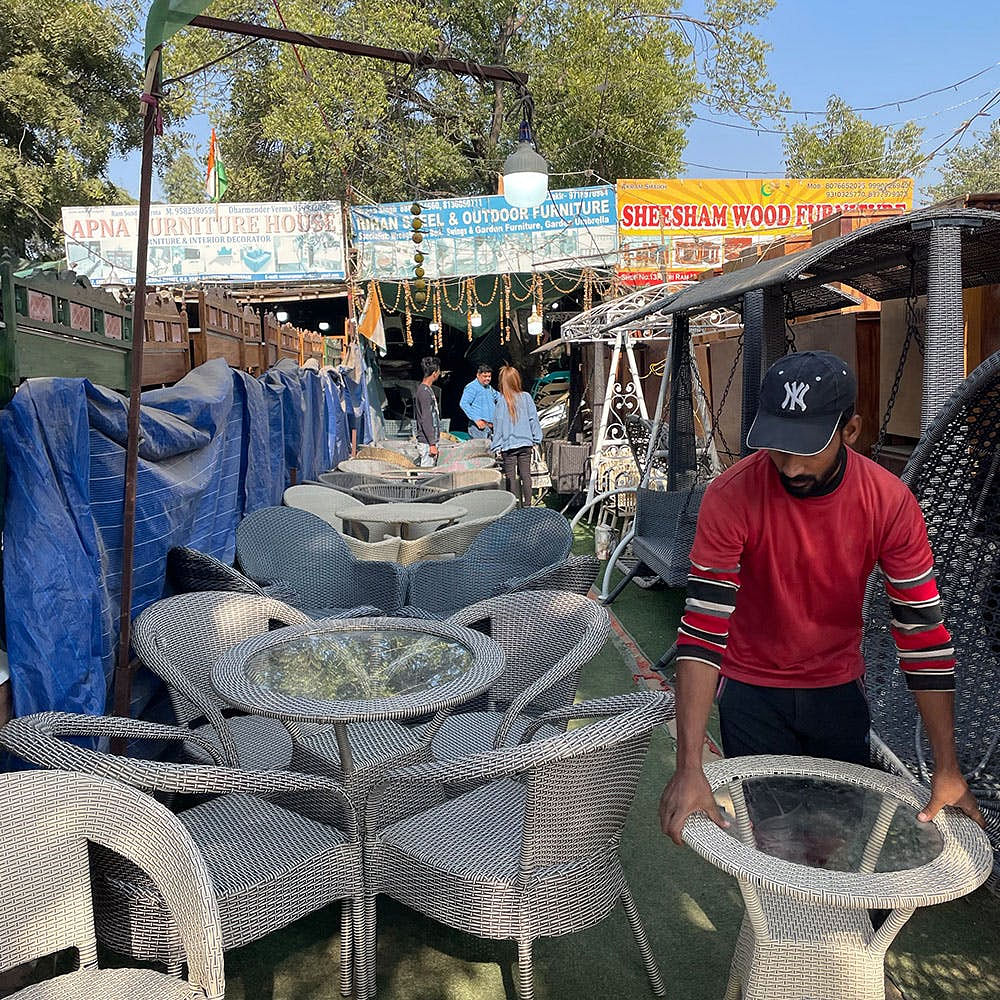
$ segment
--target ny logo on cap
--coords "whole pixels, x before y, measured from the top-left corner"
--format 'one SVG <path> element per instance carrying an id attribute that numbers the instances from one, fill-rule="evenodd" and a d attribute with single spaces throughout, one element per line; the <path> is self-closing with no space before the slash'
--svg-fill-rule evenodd
<path id="1" fill-rule="evenodd" d="M 785 382 L 784 385 L 786 395 L 781 406 L 782 410 L 789 410 L 794 411 L 798 406 L 804 413 L 807 408 L 804 398 L 806 393 L 810 388 L 810 384 L 806 382 Z"/>

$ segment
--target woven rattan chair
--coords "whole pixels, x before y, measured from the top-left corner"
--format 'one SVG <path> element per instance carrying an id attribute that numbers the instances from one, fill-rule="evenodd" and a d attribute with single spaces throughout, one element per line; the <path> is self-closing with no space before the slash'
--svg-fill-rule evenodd
<path id="1" fill-rule="evenodd" d="M 433 474 L 445 474 L 471 471 L 496 469 L 496 459 L 490 455 L 471 455 L 466 457 L 451 459 L 439 459 L 439 463 L 433 470 Z"/>
<path id="2" fill-rule="evenodd" d="M 166 572 L 167 581 L 174 593 L 184 593 L 202 591 L 222 591 L 251 594 L 263 597 L 272 596 L 280 598 L 274 591 L 280 592 L 281 588 L 264 588 L 234 568 L 207 554 L 187 547 L 176 546 L 168 550 Z"/>
<path id="3" fill-rule="evenodd" d="M 351 990 L 352 905 L 361 895 L 361 847 L 352 806 L 339 785 L 328 778 L 282 771 L 257 771 L 139 759 L 102 753 L 68 742 L 69 737 L 191 742 L 193 736 L 186 730 L 130 719 L 44 713 L 12 720 L 0 733 L 0 746 L 37 766 L 72 770 L 114 780 L 141 790 L 200 797 L 201 801 L 176 815 L 199 847 L 218 900 L 223 949 L 241 947 L 338 900 L 344 902 L 341 960 L 341 990 L 347 996 Z M 97 936 L 108 948 L 141 961 L 162 963 L 177 971 L 186 959 L 185 944 L 160 893 L 144 874 L 118 855 L 100 851 L 95 859 Z M 272 800 L 305 797 L 326 815 L 348 817 L 346 829 L 290 810 Z M 123 818 L 109 811 L 108 819 L 137 839 L 155 841 L 154 833 L 121 824 Z M 204 751 L 219 753 L 209 741 L 201 741 Z"/>
<path id="4" fill-rule="evenodd" d="M 398 464 L 379 460 L 367 459 L 345 459 L 338 464 L 338 471 L 366 475 L 383 476 L 387 473 L 392 474 L 398 472 L 400 468 Z"/>
<path id="5" fill-rule="evenodd" d="M 596 579 L 601 563 L 595 556 L 571 556 L 561 562 L 525 577 L 505 581 L 497 587 L 496 594 L 543 590 L 564 591 L 582 595 L 588 595 Z"/>
<path id="6" fill-rule="evenodd" d="M 472 490 L 483 489 L 496 489 L 501 488 L 503 477 L 499 470 L 487 468 L 436 474 L 422 480 L 423 484 L 437 488 L 442 491 L 437 497 L 433 498 L 433 502 L 441 502 Z"/>
<path id="7" fill-rule="evenodd" d="M 369 485 L 380 485 L 389 482 L 383 476 L 364 474 L 353 472 L 329 471 L 319 475 L 318 482 L 322 485 L 345 492 L 355 487 Z"/>
<path id="8" fill-rule="evenodd" d="M 133 646 L 141 661 L 166 684 L 177 722 L 214 741 L 222 750 L 225 765 L 267 769 L 288 767 L 292 757 L 292 740 L 287 729 L 278 721 L 253 715 L 228 717 L 223 713 L 227 706 L 215 693 L 211 683 L 211 669 L 223 652 L 250 636 L 267 632 L 276 626 L 308 623 L 308 616 L 278 601 L 261 596 L 213 592 L 179 594 L 150 605 L 138 616 L 133 627 Z M 206 762 L 194 749 L 195 760 Z"/>
<path id="9" fill-rule="evenodd" d="M 611 629 L 608 611 L 583 596 L 563 592 L 531 591 L 491 598 L 466 608 L 449 619 L 449 623 L 484 631 L 505 651 L 505 671 L 488 692 L 487 711 L 461 712 L 446 719 L 432 741 L 432 754 L 440 760 L 461 757 L 517 743 L 534 715 L 569 704 L 576 692 L 580 669 L 604 647 Z"/>
<path id="10" fill-rule="evenodd" d="M 363 502 L 355 498 L 348 492 L 339 490 L 322 485 L 303 484 L 287 488 L 283 495 L 284 506 L 293 507 L 307 511 L 321 518 L 342 534 L 345 534 L 342 519 L 336 516 L 335 510 L 353 506 L 363 506 Z"/>
<path id="11" fill-rule="evenodd" d="M 362 446 L 357 453 L 357 458 L 363 460 L 373 460 L 385 462 L 403 469 L 416 469 L 415 463 L 410 459 L 396 450 L 372 446 Z"/>
<path id="12" fill-rule="evenodd" d="M 1000 353 L 981 364 L 956 390 L 922 436 L 901 476 L 920 501 L 936 563 L 936 576 L 958 663 L 955 703 L 955 735 L 959 762 L 984 816 L 997 860 L 990 886 L 996 892 L 1000 886 L 1000 610 L 1000 418 Z M 871 704 L 875 756 L 880 764 L 929 784 L 933 759 L 912 695 L 906 688 L 890 627 L 892 614 L 880 572 L 874 575 L 866 593 L 864 654 L 867 667 L 866 684 Z"/>
<path id="13" fill-rule="evenodd" d="M 366 884 L 364 964 L 358 970 L 358 996 L 370 1000 L 375 996 L 375 897 L 385 894 L 450 927 L 485 938 L 517 940 L 519 998 L 533 998 L 532 945 L 534 938 L 568 934 L 596 924 L 622 902 L 637 942 L 653 992 L 662 996 L 665 989 L 617 854 L 621 831 L 631 806 L 652 730 L 674 716 L 670 694 L 648 692 L 557 709 L 537 721 L 563 726 L 569 718 L 607 716 L 601 721 L 541 740 L 457 760 L 419 764 L 398 770 L 370 796 L 366 816 Z M 427 787 L 454 786 L 474 782 L 481 786 L 430 809 L 380 829 L 382 809 Z"/>
<path id="14" fill-rule="evenodd" d="M 445 442 L 439 444 L 439 452 L 443 461 L 448 461 L 490 454 L 490 441 L 485 438 L 474 438 L 468 440 L 451 443 Z"/>
<path id="15" fill-rule="evenodd" d="M 455 524 L 427 531 L 420 537 L 402 540 L 399 545 L 398 560 L 402 565 L 410 565 L 423 560 L 454 558 L 464 554 L 482 531 L 512 509 L 517 501 L 513 495 L 504 491 L 485 490 L 466 494 L 458 502 L 468 511 Z"/>
<path id="16" fill-rule="evenodd" d="M 483 529 L 464 555 L 454 560 L 420 562 L 409 567 L 410 581 L 409 604 L 428 612 L 449 615 L 493 595 L 498 582 L 528 575 L 562 561 L 568 556 L 572 543 L 572 532 L 566 519 L 555 510 L 538 507 L 513 510 Z"/>
<path id="17" fill-rule="evenodd" d="M 394 563 L 366 561 L 355 558 L 341 534 L 320 518 L 306 511 L 285 507 L 261 508 L 247 516 L 237 528 L 237 552 L 240 567 L 254 579 L 283 583 L 297 595 L 290 603 L 314 616 L 341 614 L 360 605 L 368 605 L 390 614 L 402 608 L 406 601 L 407 579 L 403 569 Z"/>
<path id="18" fill-rule="evenodd" d="M 350 490 L 351 496 L 363 503 L 368 504 L 395 502 L 409 502 L 430 501 L 436 498 L 440 491 L 433 487 L 414 483 L 381 483 L 355 487 Z"/>
<path id="19" fill-rule="evenodd" d="M 0 911 L 0 975 L 18 966 L 68 948 L 77 950 L 79 969 L 9 995 L 13 1000 L 90 1000 L 133 997 L 151 1000 L 223 1000 L 225 986 L 219 911 L 208 870 L 189 832 L 165 807 L 132 788 L 104 779 L 59 771 L 0 774 L 0 889 L 4 901 Z M 88 844 L 114 851 L 137 867 L 171 919 L 188 962 L 187 982 L 150 969 L 98 968 Z"/>

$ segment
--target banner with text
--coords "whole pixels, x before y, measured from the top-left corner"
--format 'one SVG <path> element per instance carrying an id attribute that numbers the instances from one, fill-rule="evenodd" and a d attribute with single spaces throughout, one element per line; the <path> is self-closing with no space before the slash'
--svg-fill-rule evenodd
<path id="1" fill-rule="evenodd" d="M 835 213 L 904 213 L 913 207 L 913 179 L 848 178 L 842 179 L 754 179 L 620 179 L 616 187 L 620 253 L 619 272 L 626 283 L 638 285 L 696 280 L 701 272 L 719 268 L 757 243 L 788 234 L 807 234 L 811 225 Z"/>
<path id="2" fill-rule="evenodd" d="M 238 283 L 301 279 L 340 280 L 346 278 L 342 204 L 336 201 L 317 202 L 151 205 L 147 279 L 150 284 L 180 284 L 214 280 Z M 64 207 L 62 214 L 68 267 L 99 285 L 110 282 L 134 283 L 137 252 L 138 206 Z"/>
<path id="3" fill-rule="evenodd" d="M 358 275 L 359 279 L 394 280 L 414 278 L 414 251 L 423 252 L 426 277 L 431 279 L 494 274 L 616 266 L 617 236 L 614 190 L 607 185 L 551 191 L 547 200 L 535 209 L 512 208 L 501 195 L 420 201 L 423 242 L 418 246 L 411 241 L 411 202 L 358 207 L 351 210 L 354 246 L 358 249 Z"/>

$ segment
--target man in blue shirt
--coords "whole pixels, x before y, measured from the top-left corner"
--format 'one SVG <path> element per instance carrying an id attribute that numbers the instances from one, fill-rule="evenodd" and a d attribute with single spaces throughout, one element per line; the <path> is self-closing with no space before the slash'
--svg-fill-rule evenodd
<path id="1" fill-rule="evenodd" d="M 469 419 L 468 432 L 471 438 L 487 438 L 491 436 L 493 427 L 493 416 L 499 394 L 491 387 L 492 371 L 489 365 L 479 364 L 476 377 L 465 388 L 460 400 L 460 408 Z"/>

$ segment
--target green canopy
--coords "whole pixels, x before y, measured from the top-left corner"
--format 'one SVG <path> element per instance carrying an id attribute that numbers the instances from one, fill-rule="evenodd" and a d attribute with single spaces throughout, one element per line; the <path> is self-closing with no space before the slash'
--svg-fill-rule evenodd
<path id="1" fill-rule="evenodd" d="M 147 66 L 153 50 L 161 45 L 208 7 L 212 0 L 153 0 L 146 22 L 145 33 L 145 62 Z"/>

